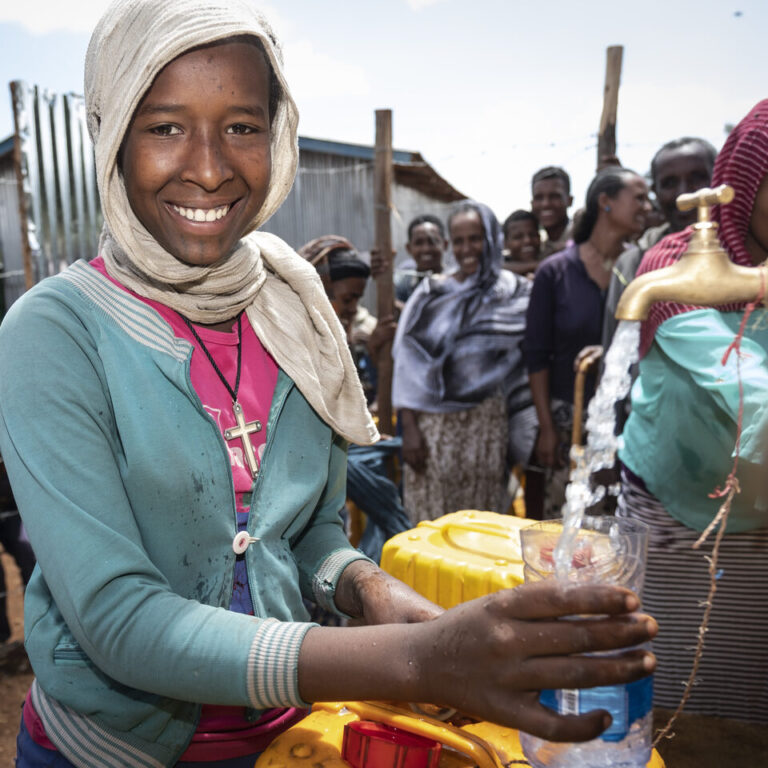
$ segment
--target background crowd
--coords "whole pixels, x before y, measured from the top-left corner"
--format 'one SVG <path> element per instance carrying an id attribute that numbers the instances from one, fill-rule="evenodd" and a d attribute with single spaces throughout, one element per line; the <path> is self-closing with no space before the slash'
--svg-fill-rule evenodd
<path id="1" fill-rule="evenodd" d="M 583 394 L 584 412 L 574 413 L 576 371 L 582 360 L 597 361 L 616 331 L 615 311 L 622 292 L 635 275 L 673 263 L 686 249 L 697 212 L 677 209 L 677 196 L 724 182 L 736 188 L 737 204 L 714 208 L 723 246 L 731 259 L 747 267 L 761 264 L 768 254 L 764 215 L 768 212 L 768 102 L 763 101 L 734 129 L 720 154 L 704 139 L 687 136 L 666 142 L 650 160 L 644 176 L 610 159 L 597 171 L 576 211 L 565 169 L 544 167 L 532 177 L 530 207 L 512 211 L 501 226 L 487 206 L 472 201 L 459 204 L 444 222 L 425 214 L 409 224 L 406 249 L 412 258 L 395 271 L 398 314 L 392 352 L 394 360 L 393 402 L 402 443 L 404 508 L 412 525 L 464 508 L 514 512 L 513 496 L 522 480 L 527 518 L 558 518 L 565 498 L 574 419 L 582 418 L 599 379 L 600 365 L 590 367 Z M 762 317 L 754 316 L 744 341 L 749 350 L 741 372 L 720 362 L 740 327 L 743 304 L 711 309 L 660 304 L 644 326 L 639 379 L 619 418 L 620 429 L 629 415 L 613 480 L 623 482 L 617 510 L 614 498 L 596 511 L 636 517 L 652 527 L 646 602 L 661 624 L 656 704 L 675 707 L 690 667 L 710 578 L 705 557 L 691 547 L 723 503 L 710 492 L 728 476 L 737 431 L 740 376 L 744 387 L 744 433 L 740 447 L 743 493 L 737 497 L 721 551 L 727 583 L 708 637 L 704 680 L 698 680 L 687 708 L 694 711 L 758 721 L 768 718 L 768 664 L 760 639 L 766 625 L 768 532 L 763 477 L 768 345 Z M 736 661 L 728 627 L 744 626 Z M 450 248 L 458 269 L 446 274 L 442 261 Z M 373 260 L 374 276 L 388 264 L 377 254 Z"/>
<path id="2" fill-rule="evenodd" d="M 457 205 L 444 222 L 426 212 L 408 224 L 407 261 L 394 270 L 395 314 L 375 318 L 361 303 L 368 280 L 390 267 L 390 254 L 377 254 L 369 265 L 343 233 L 321 234 L 298 251 L 316 269 L 339 324 L 317 316 L 319 289 L 270 237 L 240 257 L 252 265 L 266 258 L 269 306 L 253 299 L 251 284 L 214 284 L 216 297 L 227 301 L 236 287 L 249 322 L 244 333 L 238 314 L 233 404 L 237 404 L 242 345 L 254 345 L 266 328 L 271 345 L 262 355 L 273 389 L 252 404 L 260 425 L 270 420 L 269 401 L 286 387 L 272 356 L 294 377 L 323 382 L 311 402 L 292 400 L 296 425 L 326 412 L 329 424 L 344 403 L 328 381 L 327 350 L 353 364 L 371 413 L 377 412 L 378 360 L 391 349 L 394 366 L 392 401 L 398 416 L 392 424 L 379 424 L 380 442 L 366 412 L 343 437 L 351 442 L 346 459 L 346 498 L 369 518 L 359 548 L 375 562 L 386 539 L 420 522 L 466 508 L 511 512 L 522 484 L 529 518 L 559 517 L 567 484 L 572 430 L 583 414 L 576 409 L 576 365 L 611 343 L 617 300 L 634 275 L 675 261 L 685 249 L 695 213 L 684 215 L 674 207 L 677 196 L 717 181 L 737 187 L 737 205 L 714 214 L 722 226 L 722 244 L 735 262 L 756 267 L 768 257 L 768 102 L 761 102 L 734 130 L 719 156 L 704 139 L 685 137 L 665 143 L 650 160 L 647 176 L 624 167 L 614 158 L 606 159 L 588 186 L 585 199 L 574 204 L 568 172 L 557 166 L 544 167 L 532 177 L 530 206 L 513 210 L 501 224 L 487 206 L 471 200 Z M 736 333 L 743 306 L 728 306 L 720 312 L 676 305 L 665 308 L 644 330 L 641 362 L 620 457 L 623 489 L 617 513 L 641 519 L 652 527 L 648 604 L 661 623 L 657 703 L 674 706 L 699 617 L 677 609 L 680 599 L 695 603 L 706 590 L 705 560 L 677 556 L 710 521 L 714 504 L 696 504 L 726 472 L 739 413 L 739 371 L 721 374 L 715 364 Z M 760 483 L 736 505 L 724 549 L 729 610 L 712 627 L 706 684 L 695 689 L 690 707 L 706 713 L 757 721 L 768 720 L 768 664 L 761 643 L 768 620 L 766 501 Z M 748 333 L 749 365 L 744 368 L 746 429 L 740 453 L 747 471 L 764 465 L 765 388 L 768 384 L 768 343 L 763 324 Z M 197 343 L 211 365 L 201 389 L 216 377 L 230 387 L 206 346 L 218 343 L 214 335 L 199 337 L 191 322 L 235 327 L 217 303 L 199 315 L 195 295 L 174 289 L 175 307 L 163 293 L 162 310 L 175 319 L 174 332 Z M 297 334 L 307 336 L 302 350 L 320 373 L 314 378 L 286 351 L 294 339 L 275 319 L 283 297 L 272 283 L 279 270 L 301 299 Z M 130 266 L 118 238 L 94 266 L 105 279 L 120 271 L 126 285 L 151 302 L 156 282 Z M 132 212 L 156 225 L 154 207 L 136 210 L 145 190 L 130 175 L 143 179 L 142 155 L 126 140 L 119 150 Z M 260 539 L 249 532 L 251 493 L 266 443 L 235 489 L 243 552 Z M 245 594 L 236 612 L 255 616 L 253 600 L 271 601 L 266 594 L 251 595 L 243 558 L 235 569 L 234 591 Z M 264 614 L 302 615 L 306 592 L 294 584 L 284 606 L 264 608 Z M 346 560 L 323 565 L 339 572 L 375 573 L 357 552 L 343 551 Z M 28 580 L 30 549 L 18 524 L 7 550 L 16 555 Z M 263 199 L 232 234 L 232 247 L 261 222 Z M 35 688 L 27 711 L 53 719 L 47 694 Z M 113 228 L 128 220 L 127 203 L 113 189 Z M 333 479 L 343 476 L 344 453 L 333 438 Z M 735 622 L 743 627 L 735 662 L 727 632 Z M 409 594 L 405 601 L 418 621 L 433 615 Z M 595 365 L 584 392 L 585 405 L 593 394 L 600 371 Z M 668 585 L 660 575 L 671 559 L 675 562 L 675 582 Z M 289 485 L 268 477 L 280 504 Z M 248 353 L 245 376 L 263 382 Z M 393 475 L 388 458 L 402 458 L 402 479 Z M 344 387 L 357 394 L 352 368 L 346 367 Z M 310 544 L 295 534 L 307 559 L 315 555 Z M 669 477 L 687 477 L 685 493 Z M 457 268 L 444 271 L 449 249 Z M 675 440 L 665 440 L 670 424 L 675 426 Z M 695 415 L 693 426 L 684 427 L 686 413 Z M 220 252 L 205 256 L 219 267 Z M 317 646 L 324 653 L 334 646 L 330 640 Z M 265 697 L 259 706 L 285 703 Z M 332 519 L 334 498 L 323 508 Z M 732 694 L 720 695 L 728 677 Z"/>

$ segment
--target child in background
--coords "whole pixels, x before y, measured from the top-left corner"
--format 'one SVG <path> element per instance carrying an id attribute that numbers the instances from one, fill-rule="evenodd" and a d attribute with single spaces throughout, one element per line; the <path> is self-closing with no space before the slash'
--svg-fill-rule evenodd
<path id="1" fill-rule="evenodd" d="M 503 225 L 504 241 L 504 254 L 503 267 L 516 274 L 532 278 L 541 260 L 541 241 L 538 222 L 533 212 L 522 210 L 517 210 L 508 216 Z"/>

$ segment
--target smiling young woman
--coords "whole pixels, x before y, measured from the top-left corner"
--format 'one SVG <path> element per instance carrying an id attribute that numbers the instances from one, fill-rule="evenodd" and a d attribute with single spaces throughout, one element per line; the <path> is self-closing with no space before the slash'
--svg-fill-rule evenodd
<path id="1" fill-rule="evenodd" d="M 532 462 L 538 470 L 527 490 L 544 482 L 545 491 L 535 497 L 538 508 L 530 513 L 537 517 L 558 517 L 564 501 L 569 469 L 569 453 L 573 416 L 575 374 L 574 363 L 581 349 L 601 342 L 606 295 L 615 262 L 623 251 L 627 240 L 642 233 L 646 224 L 645 216 L 651 209 L 646 182 L 633 171 L 617 166 L 608 166 L 594 177 L 587 191 L 584 212 L 574 232 L 574 241 L 563 250 L 547 258 L 536 272 L 527 314 L 524 350 L 530 385 L 540 426 Z M 585 407 L 591 396 L 591 385 L 585 396 Z"/>
<path id="2" fill-rule="evenodd" d="M 509 463 L 523 462 L 529 457 L 535 435 L 535 416 L 521 360 L 520 349 L 531 282 L 502 268 L 501 229 L 492 211 L 482 204 L 467 202 L 457 205 L 448 219 L 449 240 L 459 269 L 447 276 L 435 275 L 423 281 L 410 298 L 401 317 L 393 350 L 394 361 L 393 401 L 402 411 L 405 505 L 414 524 L 465 508 L 504 511 L 504 484 Z"/>
<path id="3" fill-rule="evenodd" d="M 228 254 L 243 235 L 264 203 L 271 176 L 270 93 L 270 69 L 262 49 L 242 38 L 236 42 L 223 41 L 184 54 L 167 65 L 157 77 L 133 116 L 121 153 L 121 165 L 130 207 L 156 241 L 180 261 L 197 266 L 211 266 Z"/>
<path id="4" fill-rule="evenodd" d="M 37 285 L 9 310 L 0 330 L 0 384 L 0 448 L 39 565 L 26 592 L 26 647 L 36 673 L 19 734 L 17 767 L 185 766 L 250 767 L 261 750 L 314 700 L 376 699 L 427 701 L 458 706 L 476 715 L 566 738 L 589 738 L 606 726 L 604 712 L 566 719 L 541 709 L 532 683 L 554 687 L 620 682 L 646 674 L 654 664 L 651 655 L 630 653 L 619 661 L 583 660 L 570 654 L 641 644 L 654 632 L 653 622 L 622 615 L 637 608 L 637 597 L 613 588 L 564 591 L 547 584 L 500 594 L 447 613 L 381 571 L 348 543 L 338 514 L 345 501 L 346 442 L 369 444 L 378 439 L 343 332 L 314 268 L 279 238 L 257 230 L 287 197 L 297 168 L 297 112 L 282 72 L 281 51 L 272 30 L 248 0 L 115 0 L 93 33 L 86 63 L 86 102 L 105 223 L 99 255 Z M 370 625 L 343 629 L 312 625 L 303 598 Z M 559 622 L 557 616 L 589 613 L 613 616 L 601 622 Z M 561 656 L 534 642 L 549 637 Z M 536 660 L 534 676 L 522 672 L 525 660 Z"/>

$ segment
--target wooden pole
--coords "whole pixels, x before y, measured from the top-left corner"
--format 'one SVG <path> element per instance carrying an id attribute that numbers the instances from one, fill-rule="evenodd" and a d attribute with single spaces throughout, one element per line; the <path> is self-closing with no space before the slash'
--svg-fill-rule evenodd
<path id="1" fill-rule="evenodd" d="M 597 158 L 597 169 L 601 168 L 607 158 L 614 158 L 616 154 L 616 129 L 618 100 L 623 54 L 623 46 L 609 46 L 606 51 L 606 68 L 603 107 L 598 135 Z"/>
<path id="2" fill-rule="evenodd" d="M 377 316 L 380 319 L 393 316 L 394 311 L 394 296 L 391 257 L 392 250 L 391 213 L 392 208 L 391 191 L 393 176 L 392 130 L 392 111 L 387 109 L 375 111 L 376 128 L 374 179 L 375 242 L 379 252 L 389 266 L 376 280 Z M 391 354 L 392 344 L 388 342 L 381 347 L 377 364 L 377 394 L 379 425 L 380 432 L 392 434 L 393 417 L 391 399 L 391 393 L 393 362 Z"/>

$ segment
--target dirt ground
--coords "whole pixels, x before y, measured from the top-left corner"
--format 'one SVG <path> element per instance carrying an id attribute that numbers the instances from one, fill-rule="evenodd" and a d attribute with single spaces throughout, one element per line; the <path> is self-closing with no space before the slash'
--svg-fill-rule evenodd
<path id="1" fill-rule="evenodd" d="M 2 553 L 2 564 L 5 569 L 8 595 L 8 607 L 12 632 L 11 643 L 0 656 L 0 768 L 9 768 L 14 765 L 16 735 L 18 731 L 21 707 L 33 677 L 20 644 L 23 638 L 23 596 L 21 580 L 12 558 Z"/>
<path id="2" fill-rule="evenodd" d="M 660 744 L 659 750 L 668 768 L 761 768 L 768 765 L 768 728 L 747 725 L 727 720 L 684 715 L 675 728 L 675 737 Z M 22 651 L 18 646 L 15 651 L 0 657 L 0 768 L 11 768 L 14 764 L 16 735 L 18 730 L 20 708 L 32 679 L 32 675 Z M 23 638 L 23 596 L 18 572 L 12 560 L 3 554 L 2 563 L 5 568 L 9 599 L 9 611 L 13 631 L 12 642 Z M 655 713 L 655 724 L 658 729 L 666 723 L 670 713 L 658 709 Z"/>

